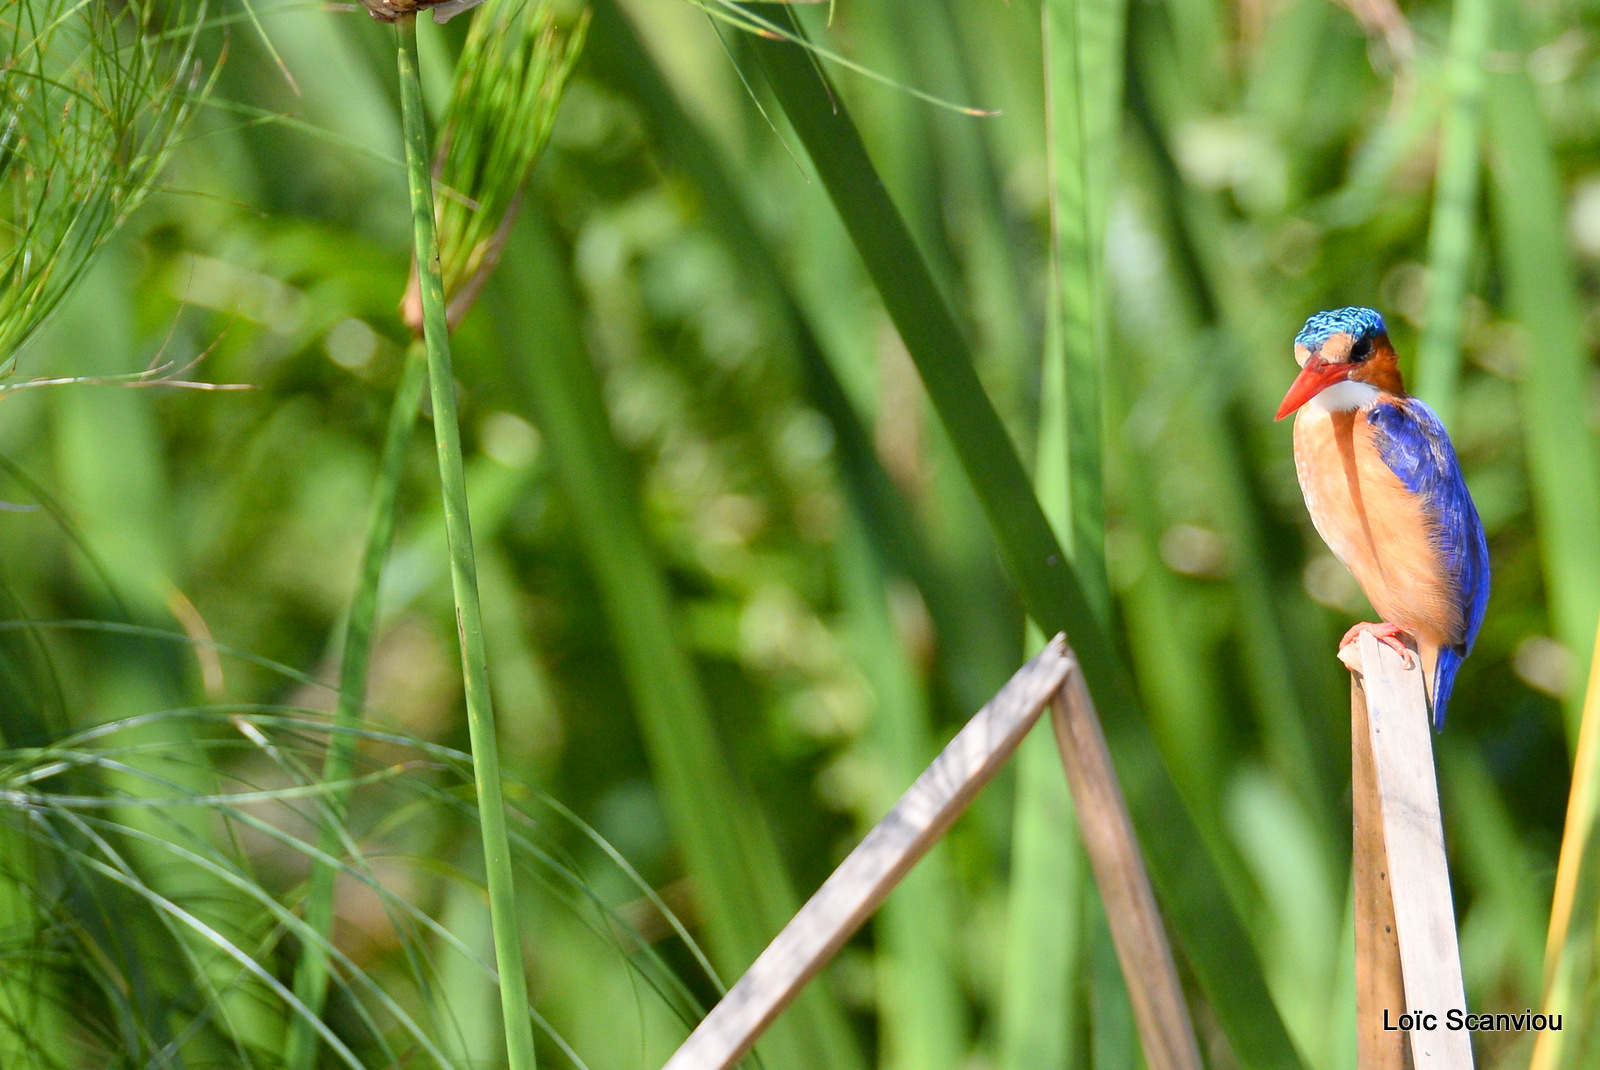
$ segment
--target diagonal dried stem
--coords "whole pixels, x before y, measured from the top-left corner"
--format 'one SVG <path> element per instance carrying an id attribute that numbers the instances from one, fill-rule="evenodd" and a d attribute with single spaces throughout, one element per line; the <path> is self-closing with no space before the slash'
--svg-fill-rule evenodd
<path id="1" fill-rule="evenodd" d="M 979 711 L 803 907 L 665 1065 L 667 1070 L 724 1070 L 736 1063 L 812 977 L 831 959 L 1010 758 L 1049 703 L 1088 854 L 1096 874 L 1151 1070 L 1201 1070 L 1198 1046 L 1173 959 L 1133 827 L 1088 690 L 1064 636 L 1057 636 Z"/>
<path id="2" fill-rule="evenodd" d="M 1077 663 L 1059 636 L 1007 683 L 970 721 L 794 917 L 666 1064 L 666 1070 L 721 1070 L 731 1066 L 754 1045 L 760 1034 L 853 934 L 1011 756 Z"/>

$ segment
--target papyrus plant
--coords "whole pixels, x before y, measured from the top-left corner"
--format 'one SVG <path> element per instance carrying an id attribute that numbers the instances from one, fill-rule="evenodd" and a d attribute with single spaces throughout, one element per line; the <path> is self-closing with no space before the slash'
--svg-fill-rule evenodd
<path id="1" fill-rule="evenodd" d="M 439 288 L 426 294 L 415 260 L 401 312 L 416 336 L 395 401 L 373 506 L 360 579 L 344 634 L 336 735 L 330 745 L 323 771 L 326 782 L 345 780 L 354 761 L 354 729 L 361 717 L 380 577 L 393 536 L 398 488 L 424 382 L 431 384 L 455 596 L 461 637 L 467 711 L 471 728 L 498 962 L 508 964 L 519 957 L 517 927 L 477 588 L 450 368 L 448 332 L 465 312 L 497 263 L 525 182 L 546 143 L 567 77 L 582 46 L 586 15 L 569 33 L 560 30 L 547 0 L 500 0 L 477 13 L 468 32 L 433 172 L 440 196 L 433 198 L 423 169 L 426 151 L 415 50 L 415 4 L 403 11 L 367 5 L 376 19 L 397 22 L 408 165 L 418 250 L 438 258 L 438 276 L 425 281 Z M 332 925 L 335 866 L 320 863 L 313 871 L 305 916 L 315 936 L 296 969 L 295 992 L 312 1016 L 322 1014 L 329 979 L 326 943 Z M 521 970 L 502 966 L 500 977 L 510 1060 L 514 1068 L 532 1068 L 534 1058 Z M 285 1063 L 292 1070 L 313 1066 L 319 1042 L 312 1017 L 303 1017 L 292 1024 Z M 320 847 L 331 855 L 339 846 L 334 826 L 324 828 Z M 343 808 L 344 796 L 335 794 L 334 809 Z"/>
<path id="2" fill-rule="evenodd" d="M 457 78 L 440 137 L 434 171 L 440 259 L 451 329 L 461 320 L 492 273 L 514 221 L 527 178 L 547 142 L 566 81 L 581 50 L 588 20 L 587 11 L 571 28 L 561 28 L 550 0 L 506 0 L 488 5 L 474 18 L 457 65 Z M 415 269 L 403 303 L 403 316 L 415 332 L 422 330 L 422 309 Z"/>
<path id="3" fill-rule="evenodd" d="M 197 49 L 208 0 L 129 0 L 117 4 L 74 0 L 15 0 L 0 6 L 0 195 L 0 367 L 8 371 L 18 348 L 27 342 L 90 266 L 96 253 L 153 188 L 188 113 L 207 85 Z"/>

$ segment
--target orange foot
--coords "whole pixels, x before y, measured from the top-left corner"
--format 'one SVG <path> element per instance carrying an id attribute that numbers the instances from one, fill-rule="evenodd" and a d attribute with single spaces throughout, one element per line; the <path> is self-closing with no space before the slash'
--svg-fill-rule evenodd
<path id="1" fill-rule="evenodd" d="M 1341 650 L 1356 642 L 1361 634 L 1370 634 L 1378 641 L 1392 648 L 1402 656 L 1405 668 L 1409 670 L 1414 666 L 1413 655 L 1398 636 L 1408 634 L 1400 626 L 1384 622 L 1380 623 L 1364 622 L 1351 627 L 1341 640 L 1338 646 Z"/>

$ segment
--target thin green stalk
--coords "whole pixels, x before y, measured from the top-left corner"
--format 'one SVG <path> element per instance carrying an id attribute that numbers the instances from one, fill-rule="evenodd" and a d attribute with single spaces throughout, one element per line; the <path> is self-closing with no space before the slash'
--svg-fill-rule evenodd
<path id="1" fill-rule="evenodd" d="M 1300 1060 L 1272 1003 L 1255 956 L 1211 859 L 1196 847 L 1202 841 L 1165 768 L 1120 661 L 1042 511 L 1014 447 L 978 379 L 961 332 L 868 155 L 846 106 L 807 50 L 787 41 L 755 36 L 750 45 L 825 186 L 918 370 L 970 483 L 981 502 L 1025 608 L 1046 632 L 1067 631 L 1105 721 L 1105 730 L 1162 905 L 1243 1067 L 1298 1068 Z M 801 28 L 785 8 L 778 16 L 797 35 Z"/>
<path id="2" fill-rule="evenodd" d="M 399 489 L 427 371 L 426 348 L 420 340 L 411 344 L 391 411 L 374 495 L 359 578 L 344 630 L 339 689 L 332 734 L 322 771 L 323 783 L 342 783 L 352 774 L 357 737 L 353 730 L 362 720 L 380 580 L 393 541 Z M 321 1016 L 329 980 L 326 941 L 331 931 L 336 866 L 318 862 L 311 872 L 304 921 L 317 938 L 304 941 L 294 977 L 294 994 L 314 1016 Z M 297 1016 L 291 1023 L 285 1051 L 286 1070 L 311 1070 L 321 1041 L 310 1020 Z M 319 830 L 318 851 L 337 858 L 342 848 L 336 822 L 346 812 L 348 789 L 328 795 L 329 818 Z"/>
<path id="3" fill-rule="evenodd" d="M 1492 0 L 1454 0 L 1446 75 L 1448 98 L 1442 126 L 1429 243 L 1429 284 L 1417 365 L 1418 394 L 1431 405 L 1448 427 L 1454 420 L 1460 365 L 1460 337 L 1476 217 L 1480 165 L 1479 146 L 1484 75 L 1482 59 L 1492 19 Z"/>
<path id="4" fill-rule="evenodd" d="M 533 1070 L 535 1058 L 496 735 L 484 645 L 482 618 L 470 524 L 430 174 L 431 155 L 428 149 L 416 40 L 415 16 L 407 16 L 396 22 L 403 125 L 416 257 L 419 269 L 429 381 L 464 680 L 465 702 L 472 750 L 494 945 L 510 1070 Z"/>

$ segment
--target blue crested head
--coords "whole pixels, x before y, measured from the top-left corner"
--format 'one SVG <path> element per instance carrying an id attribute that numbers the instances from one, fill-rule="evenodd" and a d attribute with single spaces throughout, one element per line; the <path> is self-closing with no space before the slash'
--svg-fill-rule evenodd
<path id="1" fill-rule="evenodd" d="M 1309 317 L 1305 324 L 1294 340 L 1297 346 L 1302 345 L 1313 351 L 1335 333 L 1345 333 L 1356 339 L 1387 333 L 1382 316 L 1373 309 L 1357 306 L 1352 306 L 1334 310 L 1319 312 Z"/>

